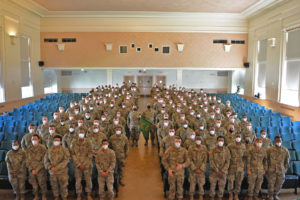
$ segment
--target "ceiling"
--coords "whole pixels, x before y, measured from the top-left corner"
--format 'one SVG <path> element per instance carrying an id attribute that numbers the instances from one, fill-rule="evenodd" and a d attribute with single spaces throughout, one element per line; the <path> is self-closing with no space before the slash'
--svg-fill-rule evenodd
<path id="1" fill-rule="evenodd" d="M 257 3 L 265 0 L 32 0 L 34 1 L 50 11 L 138 11 L 161 12 L 194 12 L 217 13 L 240 13 L 244 11 L 248 8 Z"/>

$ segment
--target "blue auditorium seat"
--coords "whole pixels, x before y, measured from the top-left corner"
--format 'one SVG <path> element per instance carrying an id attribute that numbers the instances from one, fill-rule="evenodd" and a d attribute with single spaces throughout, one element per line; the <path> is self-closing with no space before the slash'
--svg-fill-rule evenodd
<path id="1" fill-rule="evenodd" d="M 291 121 L 290 117 L 286 116 L 284 117 L 282 117 L 282 126 L 291 126 Z"/>
<path id="2" fill-rule="evenodd" d="M 293 149 L 292 142 L 290 141 L 282 141 L 282 146 L 288 148 L 286 149 L 292 150 Z"/>
<path id="3" fill-rule="evenodd" d="M 284 141 L 290 141 L 294 139 L 294 136 L 292 132 L 290 127 L 281 127 L 280 130 L 283 142 Z"/>
<path id="4" fill-rule="evenodd" d="M 296 161 L 297 160 L 296 153 L 294 150 L 289 150 L 290 157 L 290 161 Z"/>
<path id="5" fill-rule="evenodd" d="M 299 151 L 300 149 L 300 140 L 294 140 L 293 142 L 293 146 L 296 151 Z"/>
<path id="6" fill-rule="evenodd" d="M 292 124 L 294 126 L 300 126 L 300 121 L 293 121 Z"/>
<path id="7" fill-rule="evenodd" d="M 300 126 L 295 126 L 291 128 L 293 129 L 292 130 L 295 137 L 295 140 L 300 140 Z"/>
<path id="8" fill-rule="evenodd" d="M 300 150 L 294 152 L 296 152 L 296 160 L 299 161 L 300 161 Z"/>

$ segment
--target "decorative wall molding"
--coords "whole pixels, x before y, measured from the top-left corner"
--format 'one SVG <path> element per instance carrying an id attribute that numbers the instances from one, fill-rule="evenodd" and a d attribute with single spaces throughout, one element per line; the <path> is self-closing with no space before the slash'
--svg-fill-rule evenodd
<path id="1" fill-rule="evenodd" d="M 41 17 L 45 16 L 48 12 L 48 10 L 42 6 L 31 0 L 9 0 L 12 2 L 20 6 L 37 15 L 40 17 Z"/>

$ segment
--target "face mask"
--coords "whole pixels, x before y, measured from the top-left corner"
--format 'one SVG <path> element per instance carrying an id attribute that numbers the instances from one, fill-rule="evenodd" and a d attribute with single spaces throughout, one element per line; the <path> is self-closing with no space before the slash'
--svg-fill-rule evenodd
<path id="1" fill-rule="evenodd" d="M 237 137 L 236 140 L 236 142 L 239 142 L 237 143 L 241 142 L 241 138 L 239 137 Z"/>
<path id="2" fill-rule="evenodd" d="M 184 128 L 188 128 L 188 125 L 186 124 L 183 125 Z"/>
<path id="3" fill-rule="evenodd" d="M 83 123 L 78 123 L 79 128 L 80 127 L 83 126 Z"/>
<path id="4" fill-rule="evenodd" d="M 39 144 L 38 143 L 38 141 L 34 140 L 32 140 L 32 144 L 35 145 Z"/>
<path id="5" fill-rule="evenodd" d="M 196 140 L 196 144 L 199 145 L 201 145 L 201 140 Z"/>
<path id="6" fill-rule="evenodd" d="M 184 116 L 180 118 L 183 120 L 186 118 Z"/>
<path id="7" fill-rule="evenodd" d="M 282 143 L 281 142 L 277 142 L 276 145 L 276 146 L 281 147 Z"/>
<path id="8" fill-rule="evenodd" d="M 105 121 L 107 119 L 105 118 L 101 118 L 102 121 Z"/>
<path id="9" fill-rule="evenodd" d="M 123 109 L 127 107 L 123 105 L 122 107 Z"/>
<path id="10" fill-rule="evenodd" d="M 55 120 L 59 118 L 58 117 L 56 114 L 54 117 Z"/>
<path id="11" fill-rule="evenodd" d="M 179 109 L 177 109 L 177 111 L 179 114 L 181 110 Z"/>
<path id="12" fill-rule="evenodd" d="M 74 128 L 69 128 L 69 132 L 74 132 Z"/>
<path id="13" fill-rule="evenodd" d="M 216 123 L 216 125 L 218 128 L 222 125 L 220 123 Z"/>
<path id="14" fill-rule="evenodd" d="M 211 115 L 210 118 L 213 119 L 216 117 L 213 115 Z"/>
<path id="15" fill-rule="evenodd" d="M 228 131 L 231 133 L 235 132 L 234 131 L 234 129 L 232 128 Z"/>
<path id="16" fill-rule="evenodd" d="M 110 107 L 114 107 L 114 104 L 110 104 Z"/>
<path id="17" fill-rule="evenodd" d="M 224 144 L 224 142 L 223 141 L 219 141 L 218 144 L 218 146 L 222 147 Z"/>
<path id="18" fill-rule="evenodd" d="M 117 125 L 119 124 L 119 121 L 114 121 L 114 124 Z"/>
<path id="19" fill-rule="evenodd" d="M 209 109 L 204 109 L 204 112 L 207 112 L 208 110 Z"/>
<path id="20" fill-rule="evenodd" d="M 250 130 L 253 128 L 251 126 L 247 126 L 247 129 Z"/>
<path id="21" fill-rule="evenodd" d="M 195 135 L 190 135 L 190 137 L 193 141 L 195 139 Z"/>
<path id="22" fill-rule="evenodd" d="M 72 121 L 74 118 L 75 117 L 70 117 L 68 118 Z"/>
<path id="23" fill-rule="evenodd" d="M 62 113 L 65 111 L 62 109 L 60 109 L 59 112 Z"/>
<path id="24" fill-rule="evenodd" d="M 200 118 L 202 116 L 199 114 L 197 114 L 197 118 Z"/>
<path id="25" fill-rule="evenodd" d="M 230 108 L 230 104 L 226 104 L 228 108 L 229 106 Z"/>
<path id="26" fill-rule="evenodd" d="M 79 112 L 77 109 L 75 112 L 76 115 L 80 113 Z"/>
<path id="27" fill-rule="evenodd" d="M 93 129 L 94 134 L 95 133 L 98 133 L 99 129 Z"/>
<path id="28" fill-rule="evenodd" d="M 86 116 L 85 115 L 86 119 L 90 119 L 90 116 Z"/>
<path id="29" fill-rule="evenodd" d="M 215 131 L 210 131 L 210 134 L 213 135 L 215 134 Z"/>
<path id="30" fill-rule="evenodd" d="M 102 148 L 104 149 L 108 149 L 108 145 L 103 145 Z"/>
<path id="31" fill-rule="evenodd" d="M 164 125 L 165 127 L 168 126 L 168 122 L 164 122 Z"/>
<path id="32" fill-rule="evenodd" d="M 250 141 L 249 140 L 245 140 L 246 144 L 250 144 Z"/>
<path id="33" fill-rule="evenodd" d="M 193 116 L 194 114 L 194 112 L 191 112 L 190 115 Z"/>
<path id="34" fill-rule="evenodd" d="M 121 134 L 121 131 L 116 131 L 116 134 L 119 135 Z"/>
<path id="35" fill-rule="evenodd" d="M 169 132 L 169 134 L 171 137 L 174 136 L 174 132 Z"/>
<path id="36" fill-rule="evenodd" d="M 29 129 L 30 134 L 31 133 L 34 133 L 35 129 Z"/>
<path id="37" fill-rule="evenodd" d="M 49 122 L 47 120 L 43 120 L 43 125 L 45 125 Z"/>
<path id="38" fill-rule="evenodd" d="M 181 143 L 177 142 L 175 144 L 176 148 L 179 148 Z"/>
<path id="39" fill-rule="evenodd" d="M 54 130 L 49 130 L 49 134 L 50 132 L 51 136 L 54 132 Z"/>
<path id="40" fill-rule="evenodd" d="M 230 122 L 233 123 L 236 121 L 233 119 L 231 119 Z"/>
<path id="41" fill-rule="evenodd" d="M 54 146 L 59 146 L 60 145 L 60 141 L 55 141 L 53 142 Z"/>
<path id="42" fill-rule="evenodd" d="M 18 151 L 19 147 L 17 144 L 16 146 L 14 145 L 13 144 L 12 149 L 16 151 L 17 149 Z"/>
<path id="43" fill-rule="evenodd" d="M 133 108 L 133 111 L 137 111 L 137 108 Z"/>
<path id="44" fill-rule="evenodd" d="M 86 134 L 80 133 L 79 136 L 79 138 L 83 139 L 85 135 Z"/>
<path id="45" fill-rule="evenodd" d="M 262 138 L 266 138 L 266 134 L 262 134 L 261 136 Z"/>
<path id="46" fill-rule="evenodd" d="M 165 110 L 161 110 L 161 113 L 164 114 L 165 112 Z"/>
<path id="47" fill-rule="evenodd" d="M 70 107 L 73 108 L 74 106 L 74 104 L 71 104 Z"/>
<path id="48" fill-rule="evenodd" d="M 146 107 L 149 109 L 152 107 L 148 106 Z"/>
<path id="49" fill-rule="evenodd" d="M 219 101 L 218 99 L 217 103 L 221 103 L 220 99 Z"/>
<path id="50" fill-rule="evenodd" d="M 204 126 L 200 126 L 200 130 L 204 130 Z"/>
<path id="51" fill-rule="evenodd" d="M 88 108 L 91 110 L 94 110 L 94 108 L 92 107 Z"/>
<path id="52" fill-rule="evenodd" d="M 64 126 L 65 124 L 65 122 L 61 122 L 61 125 Z"/>
<path id="53" fill-rule="evenodd" d="M 260 143 L 256 143 L 256 146 L 260 148 L 262 147 L 262 143 L 258 142 Z"/>
<path id="54" fill-rule="evenodd" d="M 248 118 L 243 118 L 243 122 L 244 120 L 246 123 L 247 119 Z"/>

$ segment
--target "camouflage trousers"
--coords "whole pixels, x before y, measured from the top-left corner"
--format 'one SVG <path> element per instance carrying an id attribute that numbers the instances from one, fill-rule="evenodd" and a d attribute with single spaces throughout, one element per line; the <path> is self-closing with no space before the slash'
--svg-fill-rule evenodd
<path id="1" fill-rule="evenodd" d="M 263 182 L 263 173 L 262 171 L 260 172 L 253 172 L 249 175 L 248 176 L 248 185 L 249 183 L 248 190 L 248 196 L 258 196 L 260 190 Z"/>
<path id="2" fill-rule="evenodd" d="M 78 169 L 80 168 L 75 168 L 74 170 L 75 174 L 76 184 L 76 191 L 77 195 L 80 195 L 82 192 L 82 187 L 81 183 L 82 179 L 82 175 L 84 175 L 84 179 L 86 183 L 85 191 L 88 193 L 91 193 L 92 187 L 92 179 L 91 181 L 92 170 L 91 168 L 87 168 L 83 170 Z"/>
<path id="3" fill-rule="evenodd" d="M 269 195 L 277 195 L 280 191 L 280 190 L 285 178 L 285 174 L 281 173 L 272 172 L 268 172 L 267 176 L 268 182 L 268 191 Z"/>
<path id="4" fill-rule="evenodd" d="M 169 190 L 169 195 L 168 193 L 169 200 L 174 200 L 175 198 L 175 193 L 178 200 L 183 198 L 183 191 L 184 175 L 184 171 L 181 172 L 179 172 L 173 173 L 172 177 L 171 175 L 168 176 Z"/>
<path id="5" fill-rule="evenodd" d="M 199 173 L 191 172 L 190 170 L 189 178 L 190 188 L 189 190 L 190 196 L 194 196 L 195 192 L 195 188 L 198 183 L 199 193 L 199 194 L 203 196 L 205 191 L 204 192 L 204 187 L 203 187 L 205 183 L 205 173 L 203 172 Z"/>
<path id="6" fill-rule="evenodd" d="M 218 192 L 217 196 L 222 198 L 223 196 L 226 183 L 226 174 L 218 175 L 217 172 L 213 171 L 210 171 L 209 174 L 210 190 L 209 196 L 211 197 L 215 197 L 216 192 L 215 191 L 217 183 L 218 183 Z"/>
<path id="7" fill-rule="evenodd" d="M 145 133 L 144 137 L 147 142 L 149 140 L 149 136 L 150 134 L 150 138 L 152 142 L 154 142 L 155 136 L 155 131 L 152 127 L 147 133 Z"/>
<path id="8" fill-rule="evenodd" d="M 33 187 L 33 191 L 34 195 L 37 195 L 39 191 L 39 186 L 40 188 L 42 193 L 44 196 L 47 192 L 47 182 L 46 184 L 47 178 L 47 173 L 45 169 L 41 169 L 36 175 L 33 175 L 32 172 L 29 172 L 29 182 L 32 186 Z"/>
<path id="9" fill-rule="evenodd" d="M 227 177 L 228 181 L 228 192 L 230 193 L 239 194 L 240 190 L 241 190 L 241 186 L 244 176 L 244 171 L 242 170 L 238 170 L 235 168 L 231 169 L 229 169 L 229 172 Z"/>
<path id="10" fill-rule="evenodd" d="M 105 196 L 105 184 L 107 187 L 107 191 L 109 199 L 113 199 L 114 195 L 113 188 L 114 178 L 113 173 L 109 173 L 107 177 L 102 176 L 100 172 L 98 175 L 99 194 L 99 195 L 101 199 L 103 198 L 104 200 Z"/>
<path id="11" fill-rule="evenodd" d="M 140 131 L 138 127 L 131 127 L 130 132 L 130 136 L 132 141 L 136 140 L 137 142 L 139 139 Z"/>
<path id="12" fill-rule="evenodd" d="M 16 176 L 14 176 L 10 174 L 8 176 L 9 182 L 10 182 L 15 194 L 19 195 L 20 194 L 25 194 L 25 184 L 26 176 L 26 172 L 22 172 Z"/>
<path id="13" fill-rule="evenodd" d="M 121 180 L 123 177 L 123 172 L 125 165 L 125 158 L 118 158 L 117 156 L 116 161 L 116 163 L 118 175 Z"/>
<path id="14" fill-rule="evenodd" d="M 51 187 L 53 192 L 53 196 L 56 198 L 59 197 L 59 193 L 60 194 L 62 198 L 67 197 L 68 195 L 68 181 L 69 177 L 67 171 L 66 173 L 60 174 L 52 174 L 50 175 L 50 179 Z"/>

